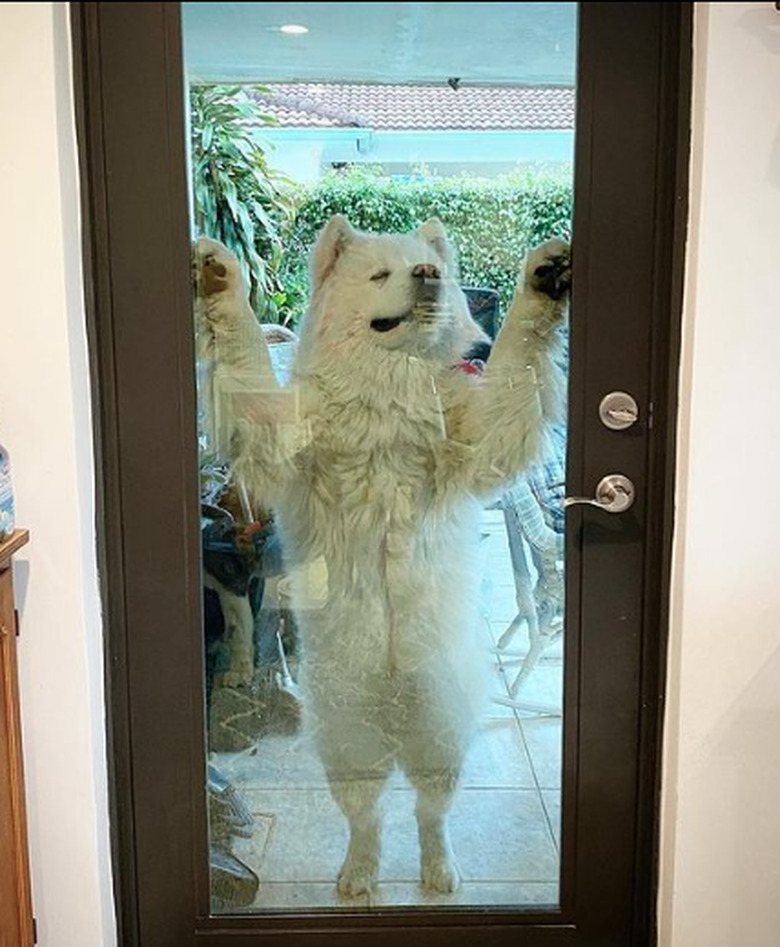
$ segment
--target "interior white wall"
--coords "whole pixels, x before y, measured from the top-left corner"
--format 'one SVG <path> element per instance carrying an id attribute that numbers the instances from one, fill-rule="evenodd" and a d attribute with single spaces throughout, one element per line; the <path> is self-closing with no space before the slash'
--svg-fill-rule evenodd
<path id="1" fill-rule="evenodd" d="M 663 858 L 660 915 L 663 947 L 769 947 L 780 942 L 780 500 L 776 479 L 780 463 L 780 116 L 780 16 L 771 3 L 696 3 L 696 46 L 691 211 L 679 448 L 679 481 L 671 661 L 663 802 Z"/>
<path id="2" fill-rule="evenodd" d="M 3 299 L 0 308 L 0 438 L 10 450 L 19 524 L 31 530 L 31 542 L 18 556 L 14 572 L 21 616 L 20 669 L 34 907 L 41 947 L 109 947 L 116 942 L 112 907 L 106 783 L 100 613 L 94 543 L 94 482 L 87 358 L 81 283 L 78 187 L 66 3 L 0 3 L 0 35 L 5 39 L 0 66 L 0 114 L 4 116 L 0 145 L 0 179 L 3 183 L 0 257 L 3 261 Z"/>

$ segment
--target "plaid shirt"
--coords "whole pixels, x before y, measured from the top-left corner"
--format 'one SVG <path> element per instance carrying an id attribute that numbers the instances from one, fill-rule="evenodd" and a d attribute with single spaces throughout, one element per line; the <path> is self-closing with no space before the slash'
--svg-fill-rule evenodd
<path id="1" fill-rule="evenodd" d="M 551 455 L 543 462 L 533 465 L 526 473 L 525 478 L 542 511 L 546 524 L 558 534 L 563 534 L 565 527 L 565 514 L 563 503 L 565 494 L 566 464 L 566 426 L 562 424 L 553 426 L 550 433 L 552 444 Z"/>

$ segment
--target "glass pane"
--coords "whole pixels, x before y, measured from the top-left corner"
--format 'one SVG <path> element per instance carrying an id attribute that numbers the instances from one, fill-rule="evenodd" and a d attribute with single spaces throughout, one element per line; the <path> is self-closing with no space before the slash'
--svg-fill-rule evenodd
<path id="1" fill-rule="evenodd" d="M 194 300 L 201 456 L 203 568 L 212 911 L 216 913 L 416 907 L 551 908 L 558 904 L 564 604 L 565 385 L 575 99 L 576 4 L 569 3 L 184 3 L 183 10 L 189 116 Z"/>

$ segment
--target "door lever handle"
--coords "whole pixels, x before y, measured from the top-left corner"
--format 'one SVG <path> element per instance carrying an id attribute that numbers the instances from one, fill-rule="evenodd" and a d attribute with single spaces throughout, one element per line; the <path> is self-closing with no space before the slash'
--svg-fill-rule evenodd
<path id="1" fill-rule="evenodd" d="M 610 513 L 619 513 L 624 512 L 632 506 L 636 496 L 636 490 L 631 480 L 621 474 L 611 474 L 602 478 L 596 488 L 595 497 L 566 497 L 563 501 L 564 509 L 576 505 L 591 505 Z"/>

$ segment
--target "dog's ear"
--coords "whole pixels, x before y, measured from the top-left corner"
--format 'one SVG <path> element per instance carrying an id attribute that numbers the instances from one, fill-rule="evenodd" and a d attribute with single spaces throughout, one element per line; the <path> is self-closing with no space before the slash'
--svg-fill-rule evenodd
<path id="1" fill-rule="evenodd" d="M 344 216 L 339 214 L 333 216 L 320 232 L 311 255 L 311 284 L 314 291 L 327 277 L 333 269 L 339 257 L 350 241 L 354 239 L 357 233 Z"/>
<path id="2" fill-rule="evenodd" d="M 438 217 L 431 217 L 417 229 L 416 233 L 419 238 L 432 246 L 435 251 L 446 264 L 448 270 L 451 275 L 457 276 L 457 260 L 455 250 L 449 239 L 444 225 Z"/>

